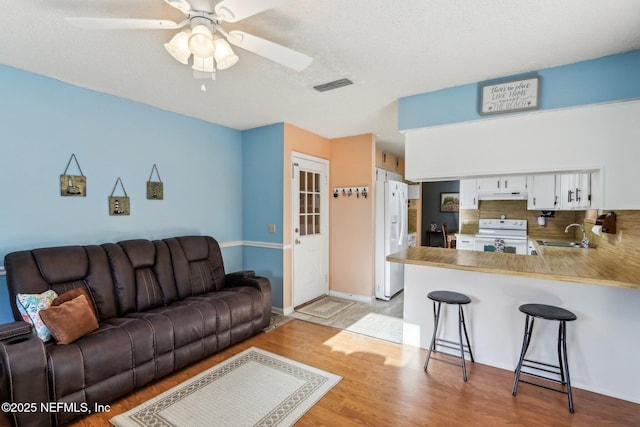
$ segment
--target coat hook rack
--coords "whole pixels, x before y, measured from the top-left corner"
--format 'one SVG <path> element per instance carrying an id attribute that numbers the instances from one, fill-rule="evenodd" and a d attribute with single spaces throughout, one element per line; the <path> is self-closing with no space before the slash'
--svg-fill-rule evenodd
<path id="1" fill-rule="evenodd" d="M 336 198 L 342 197 L 351 198 L 355 198 L 357 199 L 362 198 L 366 199 L 368 195 L 369 191 L 368 190 L 368 186 L 361 186 L 359 187 L 335 187 L 333 190 L 333 197 Z"/>

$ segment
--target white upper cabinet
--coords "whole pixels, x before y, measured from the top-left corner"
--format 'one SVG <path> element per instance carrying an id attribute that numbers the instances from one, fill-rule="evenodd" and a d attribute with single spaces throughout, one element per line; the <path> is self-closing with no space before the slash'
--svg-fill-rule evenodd
<path id="1" fill-rule="evenodd" d="M 527 210 L 561 210 L 588 209 L 598 205 L 593 203 L 592 186 L 593 173 L 567 173 L 563 174 L 544 174 L 528 176 L 528 197 Z"/>
<path id="2" fill-rule="evenodd" d="M 541 174 L 541 175 L 528 176 L 528 197 L 527 210 L 555 210 L 560 209 L 560 175 L 552 174 Z"/>
<path id="3" fill-rule="evenodd" d="M 519 199 L 526 199 L 527 189 L 527 180 L 525 175 L 515 175 L 511 176 L 501 176 L 477 179 L 477 184 L 478 198 L 481 200 L 496 200 Z"/>
<path id="4" fill-rule="evenodd" d="M 460 181 L 460 186 L 459 193 L 460 191 L 459 208 L 462 209 L 478 209 L 477 184 L 475 179 L 464 179 Z"/>
<path id="5" fill-rule="evenodd" d="M 591 173 L 573 173 L 571 174 L 565 174 L 561 175 L 561 203 L 562 209 L 581 209 L 590 208 L 592 204 L 591 183 Z"/>

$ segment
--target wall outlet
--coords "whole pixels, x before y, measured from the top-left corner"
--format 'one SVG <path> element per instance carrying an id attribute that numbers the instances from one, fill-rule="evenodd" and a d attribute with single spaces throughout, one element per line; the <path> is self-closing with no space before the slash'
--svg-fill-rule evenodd
<path id="1" fill-rule="evenodd" d="M 271 233 L 275 233 L 276 231 L 276 224 L 268 224 L 268 232 Z"/>

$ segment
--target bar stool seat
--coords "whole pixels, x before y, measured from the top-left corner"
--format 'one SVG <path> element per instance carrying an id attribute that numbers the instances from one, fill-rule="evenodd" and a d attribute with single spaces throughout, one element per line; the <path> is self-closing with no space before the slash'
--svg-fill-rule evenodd
<path id="1" fill-rule="evenodd" d="M 440 290 L 431 292 L 426 296 L 433 301 L 434 323 L 434 329 L 432 338 L 426 360 L 425 359 L 424 370 L 427 371 L 428 366 L 430 359 L 432 359 L 462 367 L 464 381 L 467 382 L 467 375 L 465 357 L 465 352 L 468 352 L 472 362 L 474 362 L 473 355 L 468 336 L 462 306 L 470 303 L 471 299 L 465 295 L 460 293 L 449 291 Z M 458 305 L 458 327 L 459 343 L 437 338 L 437 333 L 439 324 L 441 305 L 443 303 L 453 305 Z M 461 364 L 457 364 L 445 359 L 432 357 L 432 353 L 437 352 L 436 347 L 438 346 L 454 350 L 461 352 L 459 356 L 445 352 L 442 352 L 449 356 L 461 359 Z M 463 330 L 466 340 L 466 344 L 463 343 L 462 334 Z"/>
<path id="2" fill-rule="evenodd" d="M 577 316 L 573 313 L 563 308 L 549 305 L 539 304 L 524 304 L 519 307 L 520 311 L 526 314 L 524 335 L 521 353 L 515 373 L 515 378 L 512 392 L 513 396 L 516 396 L 519 381 L 532 385 L 568 395 L 568 402 L 569 410 L 572 414 L 574 411 L 567 355 L 566 340 L 566 322 L 576 320 Z M 539 318 L 552 321 L 559 321 L 559 326 L 557 347 L 558 359 L 558 365 L 555 365 L 527 359 L 525 357 L 531 340 L 535 318 Z M 520 378 L 522 374 L 565 385 L 566 390 L 549 387 L 545 385 L 524 380 Z M 542 372 L 540 374 L 531 372 L 522 371 L 522 367 Z M 561 379 L 552 378 L 542 373 L 549 373 L 557 376 Z"/>

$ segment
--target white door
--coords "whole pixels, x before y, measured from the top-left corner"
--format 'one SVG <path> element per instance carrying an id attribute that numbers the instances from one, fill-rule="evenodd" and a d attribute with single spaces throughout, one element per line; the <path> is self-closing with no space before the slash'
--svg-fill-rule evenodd
<path id="1" fill-rule="evenodd" d="M 298 306 L 328 293 L 328 193 L 328 161 L 295 153 L 292 157 L 292 217 L 292 295 L 293 307 Z"/>

